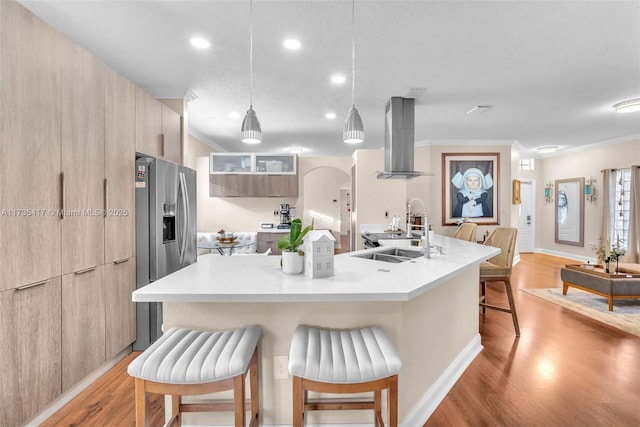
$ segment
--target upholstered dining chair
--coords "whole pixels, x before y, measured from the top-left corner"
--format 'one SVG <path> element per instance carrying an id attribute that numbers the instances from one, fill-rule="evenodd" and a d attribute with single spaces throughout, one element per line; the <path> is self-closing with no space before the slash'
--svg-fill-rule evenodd
<path id="1" fill-rule="evenodd" d="M 480 264 L 480 280 L 481 296 L 479 302 L 484 315 L 486 312 L 486 308 L 511 313 L 514 325 L 516 336 L 520 336 L 520 332 L 516 309 L 510 280 L 518 230 L 512 227 L 497 227 L 484 244 L 501 249 L 501 253 Z M 504 282 L 509 305 L 509 308 L 488 304 L 486 300 L 486 282 Z"/>
<path id="2" fill-rule="evenodd" d="M 476 242 L 476 238 L 477 224 L 475 223 L 465 222 L 460 225 L 454 234 L 453 238 L 464 240 L 472 242 Z"/>

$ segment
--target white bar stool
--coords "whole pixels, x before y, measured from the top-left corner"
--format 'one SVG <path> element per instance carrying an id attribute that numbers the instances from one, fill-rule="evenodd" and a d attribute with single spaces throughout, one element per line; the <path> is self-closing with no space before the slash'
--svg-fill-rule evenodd
<path id="1" fill-rule="evenodd" d="M 250 426 L 258 426 L 259 403 L 257 346 L 262 330 L 258 325 L 234 330 L 214 332 L 197 331 L 181 328 L 172 328 L 139 356 L 128 367 L 128 374 L 135 377 L 136 427 L 149 426 L 149 415 L 147 409 L 147 393 L 173 395 L 172 418 L 166 425 L 181 425 L 181 412 L 235 411 L 235 427 L 245 427 L 245 378 L 249 372 L 251 411 Z M 186 404 L 181 402 L 181 396 L 213 393 L 233 389 L 233 405 L 223 401 L 215 401 L 210 403 Z"/>
<path id="2" fill-rule="evenodd" d="M 390 427 L 398 427 L 398 375 L 402 365 L 399 355 L 383 329 L 379 327 L 369 327 L 347 330 L 338 330 L 324 329 L 302 325 L 297 327 L 292 339 L 289 358 L 289 371 L 293 378 L 293 427 L 303 427 L 305 412 L 316 410 L 341 410 L 370 409 L 374 410 L 374 426 L 379 427 L 385 426 L 382 416 L 382 390 L 387 389 L 389 420 Z M 308 401 L 307 391 L 339 394 L 350 393 L 373 392 L 373 400 L 330 402 L 318 402 Z"/>

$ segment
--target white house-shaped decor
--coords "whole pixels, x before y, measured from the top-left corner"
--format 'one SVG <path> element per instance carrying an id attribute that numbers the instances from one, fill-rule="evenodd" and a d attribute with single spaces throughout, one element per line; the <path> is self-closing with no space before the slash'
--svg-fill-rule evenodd
<path id="1" fill-rule="evenodd" d="M 304 239 L 304 247 L 305 259 L 304 274 L 313 278 L 334 276 L 334 259 L 335 237 L 327 230 L 311 230 L 306 235 Z"/>

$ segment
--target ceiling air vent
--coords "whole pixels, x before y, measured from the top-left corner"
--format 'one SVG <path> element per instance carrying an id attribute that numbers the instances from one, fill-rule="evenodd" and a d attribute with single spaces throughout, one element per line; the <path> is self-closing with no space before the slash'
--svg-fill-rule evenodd
<path id="1" fill-rule="evenodd" d="M 479 105 L 472 108 L 465 113 L 468 115 L 485 113 L 490 109 L 493 108 L 493 105 Z"/>
<path id="2" fill-rule="evenodd" d="M 403 97 L 406 98 L 411 98 L 416 99 L 420 97 L 426 92 L 427 88 L 409 88 L 408 90 Z"/>

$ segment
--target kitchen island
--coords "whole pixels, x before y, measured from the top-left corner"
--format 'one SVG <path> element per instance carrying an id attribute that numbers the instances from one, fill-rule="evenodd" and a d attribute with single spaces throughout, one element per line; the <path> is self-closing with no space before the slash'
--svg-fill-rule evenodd
<path id="1" fill-rule="evenodd" d="M 223 329 L 255 324 L 261 325 L 264 333 L 260 349 L 261 413 L 263 425 L 291 424 L 291 379 L 274 379 L 274 356 L 288 355 L 291 336 L 298 324 L 343 328 L 377 325 L 384 327 L 402 357 L 403 367 L 399 377 L 399 415 L 403 426 L 421 426 L 482 348 L 478 331 L 478 283 L 479 263 L 497 254 L 500 250 L 438 235 L 433 243 L 442 247 L 442 253 L 429 259 L 422 257 L 396 264 L 357 257 L 380 250 L 380 248 L 342 254 L 335 257 L 335 277 L 313 279 L 303 275 L 284 275 L 279 267 L 280 257 L 268 256 L 200 256 L 198 262 L 134 292 L 133 300 L 139 302 L 163 302 L 164 328 L 179 326 L 190 328 Z M 332 412 L 311 413 L 307 422 L 314 424 L 372 423 L 372 415 L 364 411 L 338 413 Z M 231 425 L 231 414 L 185 414 L 185 422 L 190 425 Z"/>

